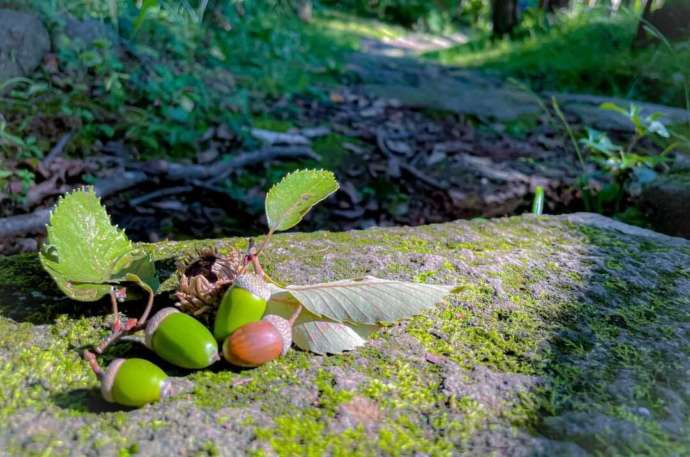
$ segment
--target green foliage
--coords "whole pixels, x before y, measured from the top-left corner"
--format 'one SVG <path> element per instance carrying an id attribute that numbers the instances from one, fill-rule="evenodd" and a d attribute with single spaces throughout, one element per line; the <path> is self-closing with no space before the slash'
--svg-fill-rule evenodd
<path id="1" fill-rule="evenodd" d="M 488 1 L 478 0 L 463 1 L 459 0 L 440 0 L 436 1 L 418 0 L 347 0 L 343 1 L 327 0 L 322 0 L 321 3 L 365 17 L 374 17 L 393 24 L 398 24 L 404 27 L 420 29 L 437 33 L 452 31 L 454 23 L 458 22 L 463 16 L 470 16 L 476 20 L 482 12 L 487 11 Z"/>
<path id="2" fill-rule="evenodd" d="M 0 134 L 0 151 L 8 158 L 40 157 L 56 140 L 35 135 L 31 128 L 33 118 L 64 119 L 79 127 L 74 143 L 80 143 L 80 151 L 88 151 L 91 145 L 122 138 L 143 158 L 168 157 L 177 159 L 193 157 L 203 145 L 204 134 L 212 127 L 227 125 L 242 139 L 249 114 L 250 101 L 313 90 L 316 83 L 334 81 L 339 75 L 339 56 L 358 45 L 356 34 L 331 28 L 328 20 L 315 20 L 313 24 L 305 24 L 278 2 L 265 0 L 245 3 L 240 7 L 233 2 L 209 2 L 204 12 L 203 3 L 172 0 L 71 2 L 67 4 L 26 0 L 42 13 L 44 19 L 54 30 L 54 45 L 60 72 L 54 75 L 37 71 L 32 81 L 22 77 L 9 82 L 12 91 L 2 100 L 9 105 L 3 112 L 8 121 Z M 71 38 L 65 27 L 65 14 L 89 21 L 103 21 L 106 33 L 89 42 Z"/>
<path id="3" fill-rule="evenodd" d="M 15 135 L 8 131 L 7 122 L 0 117 L 0 150 L 5 155 L 9 157 L 15 157 L 19 159 L 41 158 L 43 155 L 42 150 L 38 147 L 36 138 L 33 136 L 29 136 L 25 138 Z"/>
<path id="4" fill-rule="evenodd" d="M 619 212 L 621 201 L 624 195 L 638 196 L 644 186 L 656 178 L 656 169 L 669 161 L 664 152 L 673 148 L 673 143 L 661 154 L 646 153 L 639 142 L 646 138 L 660 137 L 665 140 L 671 135 L 661 120 L 661 113 L 653 113 L 643 117 L 638 106 L 631 104 L 628 110 L 611 103 L 605 103 L 600 108 L 617 112 L 627 117 L 633 125 L 635 130 L 633 136 L 626 146 L 615 143 L 606 133 L 587 127 L 586 136 L 578 140 L 589 153 L 589 158 L 597 167 L 595 171 L 583 174 L 578 181 L 583 191 L 586 208 L 602 212 L 613 204 L 615 212 Z"/>
<path id="5" fill-rule="evenodd" d="M 150 254 L 134 247 L 123 232 L 111 224 L 107 213 L 92 188 L 79 189 L 61 198 L 52 213 L 47 230 L 47 240 L 39 254 L 41 263 L 64 293 L 74 299 L 84 301 L 95 301 L 112 291 L 112 285 L 122 282 L 134 282 L 146 289 L 157 290 L 158 281 Z"/>
<path id="6" fill-rule="evenodd" d="M 636 32 L 640 12 L 623 10 L 613 14 L 598 8 L 576 9 L 568 14 L 559 14 L 546 20 L 540 11 L 529 10 L 523 16 L 522 23 L 514 38 L 497 42 L 492 39 L 489 32 L 466 43 L 449 49 L 425 54 L 428 58 L 446 64 L 487 70 L 527 81 L 535 91 L 550 90 L 595 93 L 645 100 L 676 106 L 687 107 L 686 87 L 690 81 L 690 74 L 686 63 L 690 57 L 688 42 L 669 44 L 659 41 L 644 49 L 633 49 L 631 45 Z"/>
<path id="7" fill-rule="evenodd" d="M 301 170 L 289 174 L 271 188 L 267 194 L 265 204 L 267 220 L 270 232 L 287 230 L 297 225 L 312 207 L 339 189 L 339 185 L 332 172 L 321 170 Z"/>

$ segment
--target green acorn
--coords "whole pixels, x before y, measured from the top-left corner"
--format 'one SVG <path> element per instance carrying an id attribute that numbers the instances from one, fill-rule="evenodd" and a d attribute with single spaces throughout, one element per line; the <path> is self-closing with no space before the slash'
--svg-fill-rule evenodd
<path id="1" fill-rule="evenodd" d="M 160 310 L 149 322 L 145 331 L 145 344 L 159 356 L 170 363 L 183 368 L 192 369 L 200 369 L 208 367 L 219 359 L 218 344 L 208 329 L 194 318 L 171 307 Z"/>
<path id="2" fill-rule="evenodd" d="M 101 392 L 104 399 L 109 402 L 125 406 L 138 407 L 157 401 L 170 395 L 171 391 L 171 385 L 165 372 L 154 364 L 146 360 L 137 358 L 127 359 L 118 358 L 111 362 L 101 380 Z"/>
<path id="3" fill-rule="evenodd" d="M 263 280 L 255 274 L 243 274 L 236 278 L 233 285 L 225 294 L 217 313 L 214 325 L 214 335 L 218 341 L 222 341 L 238 328 L 249 323 L 259 321 L 262 317 L 266 309 L 266 305 L 271 295 L 269 288 Z"/>

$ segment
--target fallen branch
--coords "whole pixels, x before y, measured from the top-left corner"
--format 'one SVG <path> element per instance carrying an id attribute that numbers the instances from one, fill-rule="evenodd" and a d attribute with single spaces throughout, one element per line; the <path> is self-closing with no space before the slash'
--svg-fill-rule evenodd
<path id="1" fill-rule="evenodd" d="M 239 168 L 280 158 L 308 157 L 320 161 L 320 156 L 312 151 L 309 147 L 302 146 L 282 147 L 273 147 L 269 146 L 258 150 L 239 154 L 226 160 L 207 165 L 183 164 L 160 160 L 146 163 L 139 166 L 144 172 L 157 175 L 164 179 L 173 180 L 184 180 L 207 179 L 212 178 L 210 182 L 212 183 L 224 178 L 234 170 Z"/>
<path id="2" fill-rule="evenodd" d="M 236 169 L 280 158 L 308 157 L 320 161 L 320 156 L 307 147 L 302 146 L 298 147 L 291 147 L 267 147 L 251 152 L 242 153 L 232 157 L 228 160 L 206 165 L 183 164 L 164 161 L 157 161 L 133 165 L 138 171 L 129 171 L 98 180 L 94 185 L 96 193 L 102 198 L 112 195 L 143 183 L 155 178 L 165 179 L 173 181 L 187 181 L 191 183 L 195 181 L 207 180 L 207 186 L 224 178 Z M 0 218 L 0 238 L 7 238 L 30 233 L 42 233 L 49 220 L 51 209 L 41 208 L 32 213 Z"/>
<path id="3" fill-rule="evenodd" d="M 49 165 L 58 157 L 62 154 L 63 150 L 70 141 L 74 135 L 74 131 L 71 131 L 64 134 L 56 144 L 45 157 L 41 162 L 41 164 L 44 169 L 48 169 Z"/>
<path id="4" fill-rule="evenodd" d="M 158 190 L 141 196 L 136 198 L 131 199 L 129 203 L 133 206 L 138 206 L 149 201 L 157 199 L 164 196 L 174 195 L 178 194 L 191 192 L 195 188 L 192 186 L 178 186 L 176 187 L 171 187 Z"/>
<path id="5" fill-rule="evenodd" d="M 427 175 L 411 165 L 403 163 L 396 159 L 395 155 L 389 148 L 386 142 L 386 136 L 383 129 L 379 129 L 376 134 L 377 145 L 387 158 L 395 160 L 396 166 L 405 171 L 419 181 L 430 187 L 445 191 L 449 189 L 449 185 L 445 182 L 440 181 Z"/>
<path id="6" fill-rule="evenodd" d="M 251 131 L 251 135 L 255 138 L 269 145 L 277 144 L 292 145 L 300 145 L 304 146 L 310 144 L 309 139 L 301 134 L 278 132 L 254 128 Z"/>
<path id="7" fill-rule="evenodd" d="M 5 238 L 25 234 L 42 232 L 49 220 L 51 210 L 47 208 L 42 208 L 31 213 L 7 217 L 5 218 L 0 218 L 0 237 Z M 146 174 L 139 172 L 127 172 L 111 177 L 105 178 L 100 180 L 94 185 L 96 193 L 103 198 L 148 180 Z"/>

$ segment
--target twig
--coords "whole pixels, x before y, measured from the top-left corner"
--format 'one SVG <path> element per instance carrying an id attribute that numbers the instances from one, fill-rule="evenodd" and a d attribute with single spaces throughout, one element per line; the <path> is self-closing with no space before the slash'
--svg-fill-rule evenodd
<path id="1" fill-rule="evenodd" d="M 38 232 L 42 231 L 49 220 L 50 214 L 50 209 L 43 208 L 28 214 L 17 215 L 4 218 L 0 218 L 0 238 L 7 238 L 23 234 Z"/>
<path id="2" fill-rule="evenodd" d="M 190 192 L 195 188 L 191 186 L 178 186 L 176 187 L 171 187 L 162 189 L 152 192 L 148 193 L 136 198 L 131 199 L 129 203 L 133 206 L 138 206 L 149 201 L 157 199 L 160 197 Z"/>
<path id="3" fill-rule="evenodd" d="M 258 258 L 258 257 L 264 250 L 267 246 L 271 239 L 274 232 L 273 230 L 269 230 L 268 234 L 267 234 L 259 248 L 257 249 L 255 254 L 254 257 Z"/>
<path id="4" fill-rule="evenodd" d="M 319 161 L 321 160 L 321 156 L 315 153 L 310 147 L 300 146 L 289 146 L 287 147 L 267 147 L 251 152 L 243 153 L 236 156 L 225 162 L 218 164 L 213 170 L 209 170 L 200 176 L 194 177 L 197 179 L 202 178 L 213 177 L 208 183 L 213 184 L 225 178 L 235 169 L 280 158 L 284 158 L 307 157 Z"/>
<path id="5" fill-rule="evenodd" d="M 17 215 L 4 218 L 0 218 L 0 238 L 7 238 L 28 233 L 37 233 L 42 232 L 49 221 L 51 210 L 46 208 L 42 208 L 28 214 Z M 126 172 L 119 175 L 107 178 L 97 181 L 94 187 L 97 194 L 103 198 L 126 189 L 137 185 L 148 180 L 147 175 L 141 172 Z"/>
<path id="6" fill-rule="evenodd" d="M 98 362 L 95 354 L 89 350 L 85 350 L 83 354 L 83 358 L 88 362 L 90 367 L 96 376 L 100 379 L 103 377 L 104 373 Z"/>
<path id="7" fill-rule="evenodd" d="M 121 327 L 121 323 L 119 318 L 118 301 L 117 297 L 114 291 L 115 290 L 111 290 L 110 294 L 112 309 L 113 319 L 114 317 L 113 323 L 113 327 L 112 325 L 113 332 L 119 331 Z"/>
<path id="8" fill-rule="evenodd" d="M 50 151 L 41 162 L 42 168 L 47 168 L 57 157 L 61 155 L 64 149 L 74 135 L 75 131 L 71 131 L 64 134 L 60 139 L 53 147 Z"/>
<path id="9" fill-rule="evenodd" d="M 309 139 L 312 139 L 325 136 L 330 134 L 331 132 L 330 128 L 323 126 L 307 128 L 300 130 L 301 135 Z"/>
<path id="10" fill-rule="evenodd" d="M 149 315 L 152 308 L 153 303 L 155 295 L 152 289 L 148 289 L 148 298 L 147 302 L 146 307 L 142 315 L 136 323 L 137 329 L 141 329 L 145 325 Z"/>
<path id="11" fill-rule="evenodd" d="M 398 166 L 418 180 L 431 187 L 443 190 L 448 190 L 449 188 L 448 184 L 437 180 L 429 176 L 410 165 L 406 163 L 399 162 Z M 383 129 L 379 129 L 376 133 L 376 138 L 378 147 L 384 154 L 387 158 L 393 158 L 396 156 L 389 149 L 386 143 L 385 133 L 384 133 Z"/>
<path id="12" fill-rule="evenodd" d="M 108 196 L 151 180 L 151 176 L 157 176 L 164 179 L 186 181 L 202 180 L 212 178 L 205 184 L 210 185 L 224 178 L 236 169 L 274 159 L 283 158 L 308 157 L 320 161 L 320 156 L 307 147 L 292 147 L 267 147 L 251 152 L 245 152 L 233 157 L 229 160 L 209 165 L 190 165 L 161 161 L 145 164 L 138 164 L 134 166 L 140 170 L 125 172 L 112 177 L 101 179 L 95 185 L 96 193 L 103 198 Z M 49 220 L 50 210 L 43 208 L 28 214 L 0 218 L 0 238 L 7 238 L 28 233 L 41 233 Z"/>
<path id="13" fill-rule="evenodd" d="M 400 168 L 407 172 L 420 181 L 431 187 L 436 188 L 442 190 L 449 190 L 449 186 L 446 182 L 441 182 L 425 174 L 419 170 L 408 164 L 404 163 L 399 163 Z"/>
<path id="14" fill-rule="evenodd" d="M 309 139 L 301 134 L 278 132 L 254 128 L 250 132 L 253 137 L 261 141 L 270 145 L 276 144 L 297 145 L 309 145 L 310 143 Z"/>

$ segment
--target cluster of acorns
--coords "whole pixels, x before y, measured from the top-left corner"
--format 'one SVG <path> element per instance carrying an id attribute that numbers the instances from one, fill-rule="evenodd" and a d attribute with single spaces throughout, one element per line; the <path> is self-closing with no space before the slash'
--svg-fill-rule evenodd
<path id="1" fill-rule="evenodd" d="M 224 291 L 213 324 L 213 333 L 197 319 L 172 307 L 162 309 L 149 320 L 145 330 L 145 344 L 163 360 L 185 369 L 204 369 L 219 360 L 218 347 L 221 342 L 223 357 L 231 364 L 241 367 L 256 367 L 286 354 L 292 343 L 292 322 L 276 315 L 264 315 L 271 291 L 262 278 L 253 273 L 243 273 L 237 276 L 235 266 L 212 254 L 203 253 L 195 263 L 198 272 L 187 270 L 181 274 L 178 306 L 187 312 L 194 311 L 199 314 L 213 308 L 213 294 L 220 290 Z M 171 389 L 167 375 L 156 365 L 146 360 L 137 358 L 125 359 L 113 360 L 101 378 L 101 389 L 104 399 L 121 405 L 137 407 L 170 396 Z M 205 258 L 208 266 L 222 269 L 216 272 L 204 267 Z"/>

